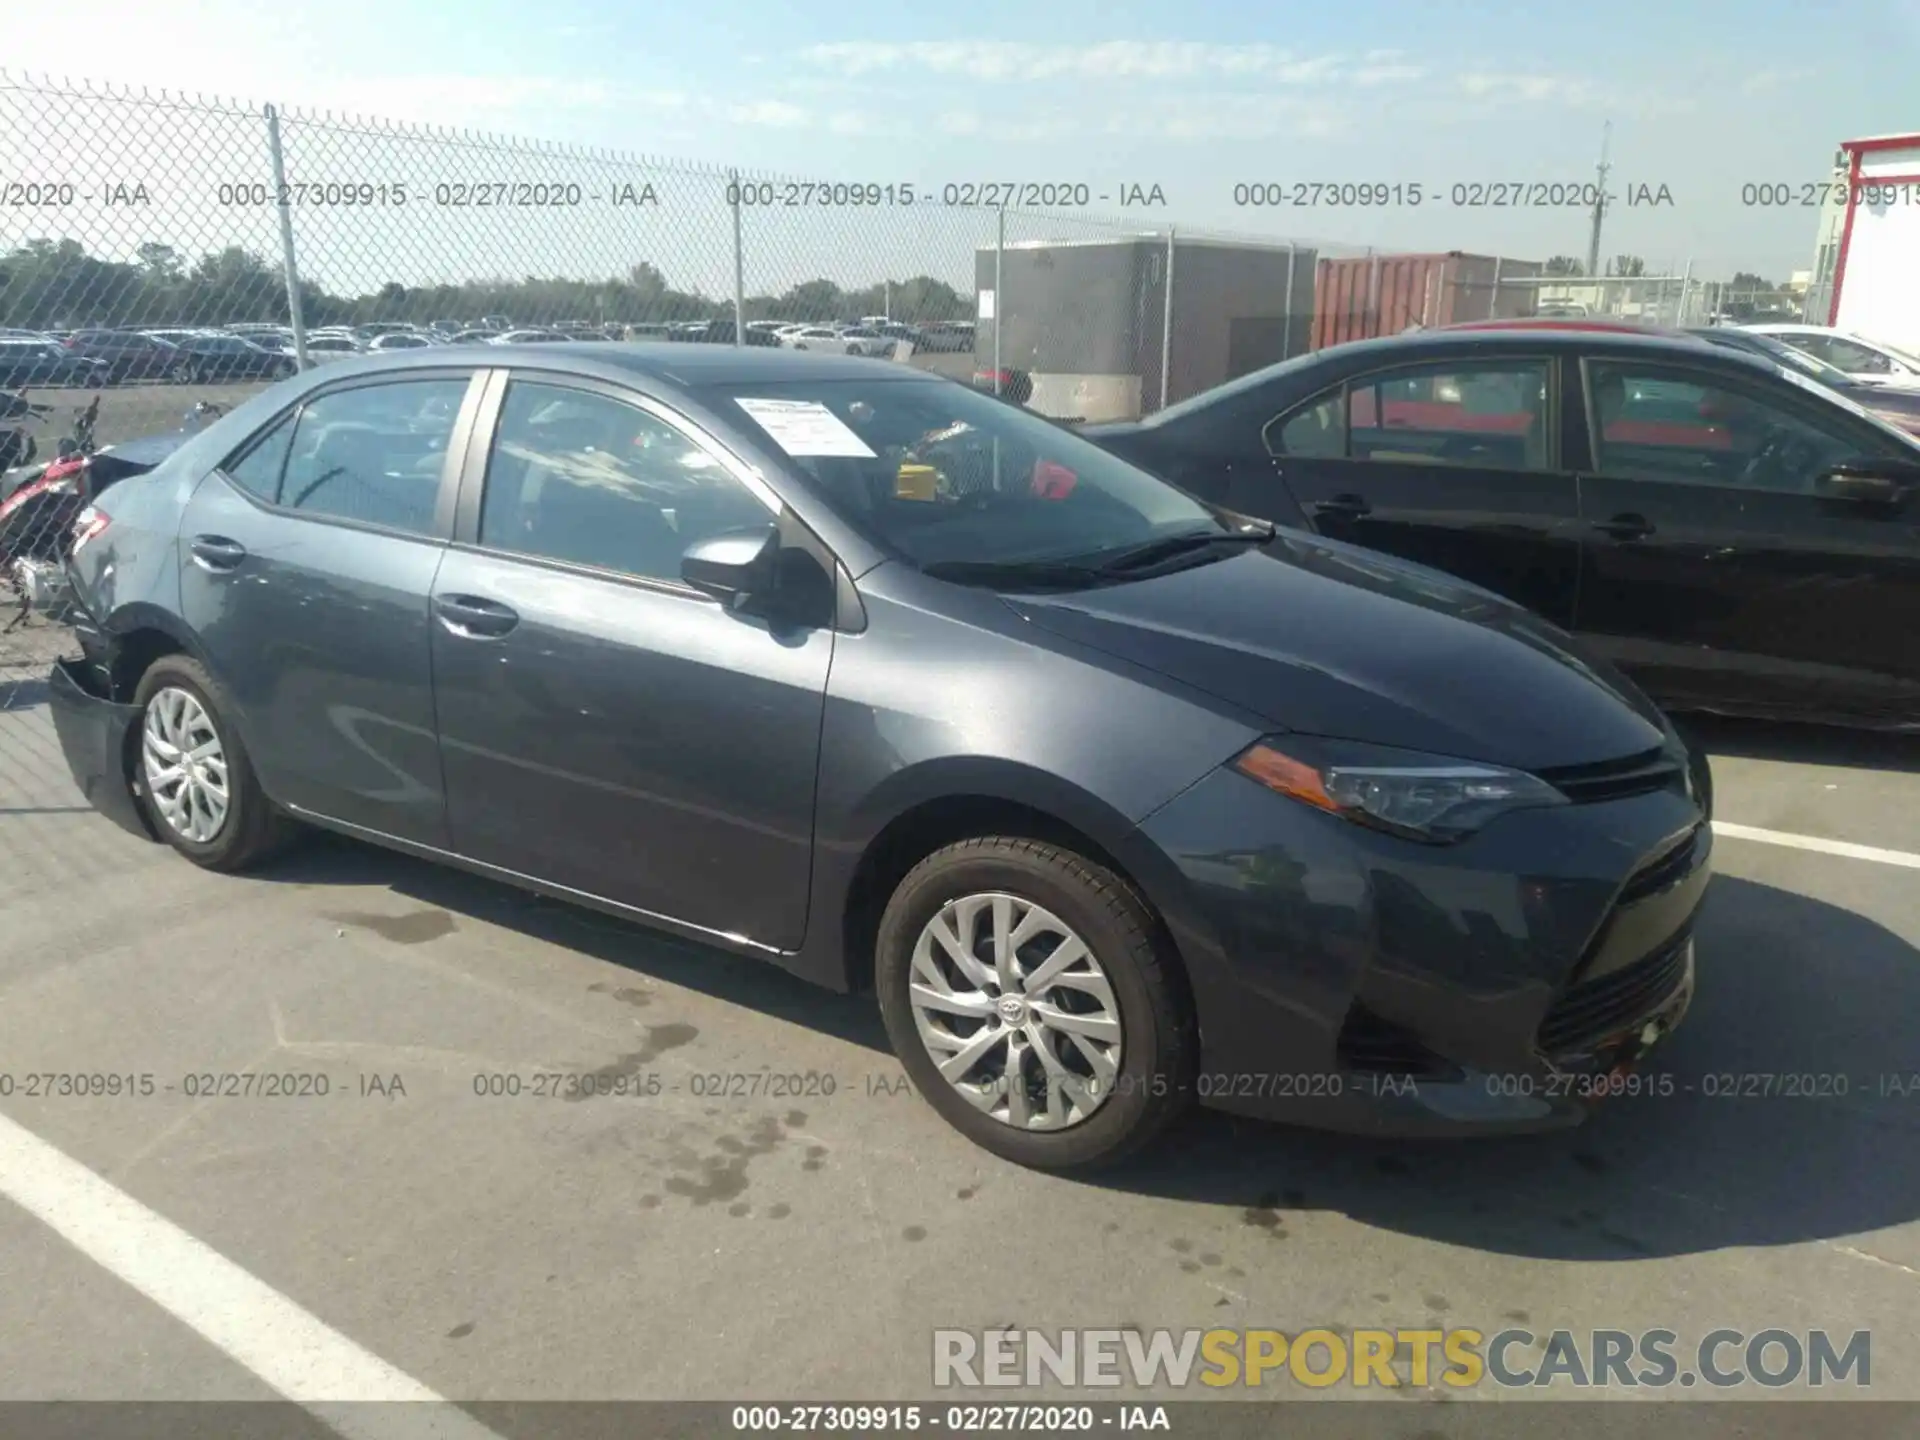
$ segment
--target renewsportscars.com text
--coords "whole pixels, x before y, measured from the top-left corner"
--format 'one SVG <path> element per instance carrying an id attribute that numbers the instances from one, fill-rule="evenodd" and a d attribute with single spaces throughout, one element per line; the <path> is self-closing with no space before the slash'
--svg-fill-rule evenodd
<path id="1" fill-rule="evenodd" d="M 1689 1343 L 1671 1329 L 1536 1332 L 1518 1327 L 1487 1333 L 1463 1328 L 1276 1331 L 1272 1329 L 934 1331 L 933 1384 L 942 1388 L 1042 1387 L 1103 1388 L 1302 1386 L 1412 1387 L 1605 1388 L 1845 1386 L 1864 1390 L 1871 1385 L 1871 1333 L 1863 1330 L 1838 1335 L 1821 1329 L 1716 1329 Z"/>

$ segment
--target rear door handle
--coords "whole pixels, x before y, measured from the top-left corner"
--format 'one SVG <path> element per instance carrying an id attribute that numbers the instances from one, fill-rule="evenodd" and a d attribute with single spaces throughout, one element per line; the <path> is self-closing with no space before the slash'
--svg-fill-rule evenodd
<path id="1" fill-rule="evenodd" d="M 1360 495 L 1348 493 L 1335 496 L 1329 499 L 1310 502 L 1307 508 L 1316 516 L 1334 516 L 1346 518 L 1363 518 L 1371 514 L 1370 504 Z"/>
<path id="2" fill-rule="evenodd" d="M 1594 523 L 1593 529 L 1616 540 L 1629 541 L 1644 539 L 1655 533 L 1655 527 L 1643 516 L 1636 513 L 1622 513 L 1608 520 Z"/>
<path id="3" fill-rule="evenodd" d="M 202 534 L 194 537 L 189 544 L 190 552 L 195 562 L 206 570 L 214 572 L 228 572 L 234 570 L 246 559 L 246 548 L 238 542 L 223 536 Z"/>
<path id="4" fill-rule="evenodd" d="M 464 595 L 435 596 L 431 604 L 442 626 L 450 633 L 462 638 L 479 639 L 499 638 L 511 632 L 519 622 L 519 615 L 506 605 L 479 597 Z"/>

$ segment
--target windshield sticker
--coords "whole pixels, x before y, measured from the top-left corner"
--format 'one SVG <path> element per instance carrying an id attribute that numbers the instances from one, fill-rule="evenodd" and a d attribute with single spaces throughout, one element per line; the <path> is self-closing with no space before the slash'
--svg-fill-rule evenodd
<path id="1" fill-rule="evenodd" d="M 858 435 L 823 404 L 811 401 L 747 398 L 736 397 L 736 402 L 789 455 L 796 458 L 816 457 L 876 458 L 876 452 L 867 446 Z"/>

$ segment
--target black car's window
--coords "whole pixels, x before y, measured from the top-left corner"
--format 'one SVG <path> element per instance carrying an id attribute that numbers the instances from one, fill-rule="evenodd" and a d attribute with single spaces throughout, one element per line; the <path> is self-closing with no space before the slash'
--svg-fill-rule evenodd
<path id="1" fill-rule="evenodd" d="M 1072 562 L 1179 534 L 1229 533 L 1211 512 L 1189 496 L 1105 451 L 1066 427 L 966 386 L 930 379 L 897 379 L 878 368 L 880 378 L 742 382 L 710 389 L 711 398 L 764 436 L 769 453 L 784 457 L 838 513 L 872 539 L 920 565 L 1017 566 Z"/>
<path id="2" fill-rule="evenodd" d="M 290 508 L 419 533 L 431 532 L 446 449 L 468 382 L 464 378 L 409 381 L 365 386 L 323 395 L 305 404 L 297 423 L 278 503 Z"/>
<path id="3" fill-rule="evenodd" d="M 1811 418 L 1799 407 L 1789 409 L 1758 396 L 1681 372 L 1625 362 L 1596 362 L 1589 364 L 1590 408 L 1594 430 L 1597 469 L 1610 477 L 1809 494 L 1817 477 L 1840 461 L 1859 456 L 1865 447 L 1839 419 Z"/>
<path id="4" fill-rule="evenodd" d="M 1455 465 L 1539 472 L 1551 468 L 1547 415 L 1548 366 L 1543 360 L 1501 360 L 1411 367 L 1375 373 L 1348 383 L 1344 395 L 1327 395 L 1271 423 L 1265 432 L 1269 451 L 1278 455 L 1348 458 L 1386 464 Z"/>
<path id="5" fill-rule="evenodd" d="M 222 473 L 235 484 L 263 501 L 274 503 L 278 499 L 281 482 L 295 429 L 294 416 L 288 415 L 236 456 L 231 458 L 221 466 Z"/>
<path id="6" fill-rule="evenodd" d="M 508 388 L 487 469 L 478 541 L 487 546 L 660 580 L 679 581 L 683 551 L 696 541 L 725 531 L 768 526 L 773 513 L 711 454 L 679 430 L 639 407 L 591 392 L 517 380 Z"/>

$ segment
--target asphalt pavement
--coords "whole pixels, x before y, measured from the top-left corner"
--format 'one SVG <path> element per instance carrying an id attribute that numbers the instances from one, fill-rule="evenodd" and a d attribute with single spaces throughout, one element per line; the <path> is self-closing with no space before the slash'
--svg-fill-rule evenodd
<path id="1" fill-rule="evenodd" d="M 1920 1399 L 1920 1046 L 1920 743 L 1719 722 L 1701 729 L 1716 758 L 1723 834 L 1699 938 L 1700 998 L 1650 1068 L 1676 1079 L 1672 1096 L 1619 1099 L 1578 1132 L 1535 1139 L 1408 1144 L 1319 1135 L 1200 1114 L 1154 1154 L 1095 1183 L 1052 1178 L 1007 1166 L 966 1143 L 908 1091 L 869 1000 L 824 994 L 769 968 L 351 842 L 317 837 L 257 877 L 214 877 L 92 815 L 66 779 L 38 681 L 16 677 L 0 696 L 0 1073 L 1 1399 L 264 1399 L 321 1383 L 390 1396 L 394 1384 L 464 1401 L 566 1399 L 930 1399 L 933 1329 L 1250 1326 L 1551 1328 L 1871 1330 L 1874 1399 Z M 657 1094 L 581 1099 L 541 1092 L 540 1076 L 660 1077 Z M 1829 1075 L 1817 1097 L 1725 1092 L 1711 1076 Z M 28 1094 L 34 1076 L 126 1076 L 120 1095 Z M 280 1077 L 232 1094 L 225 1076 Z"/>

